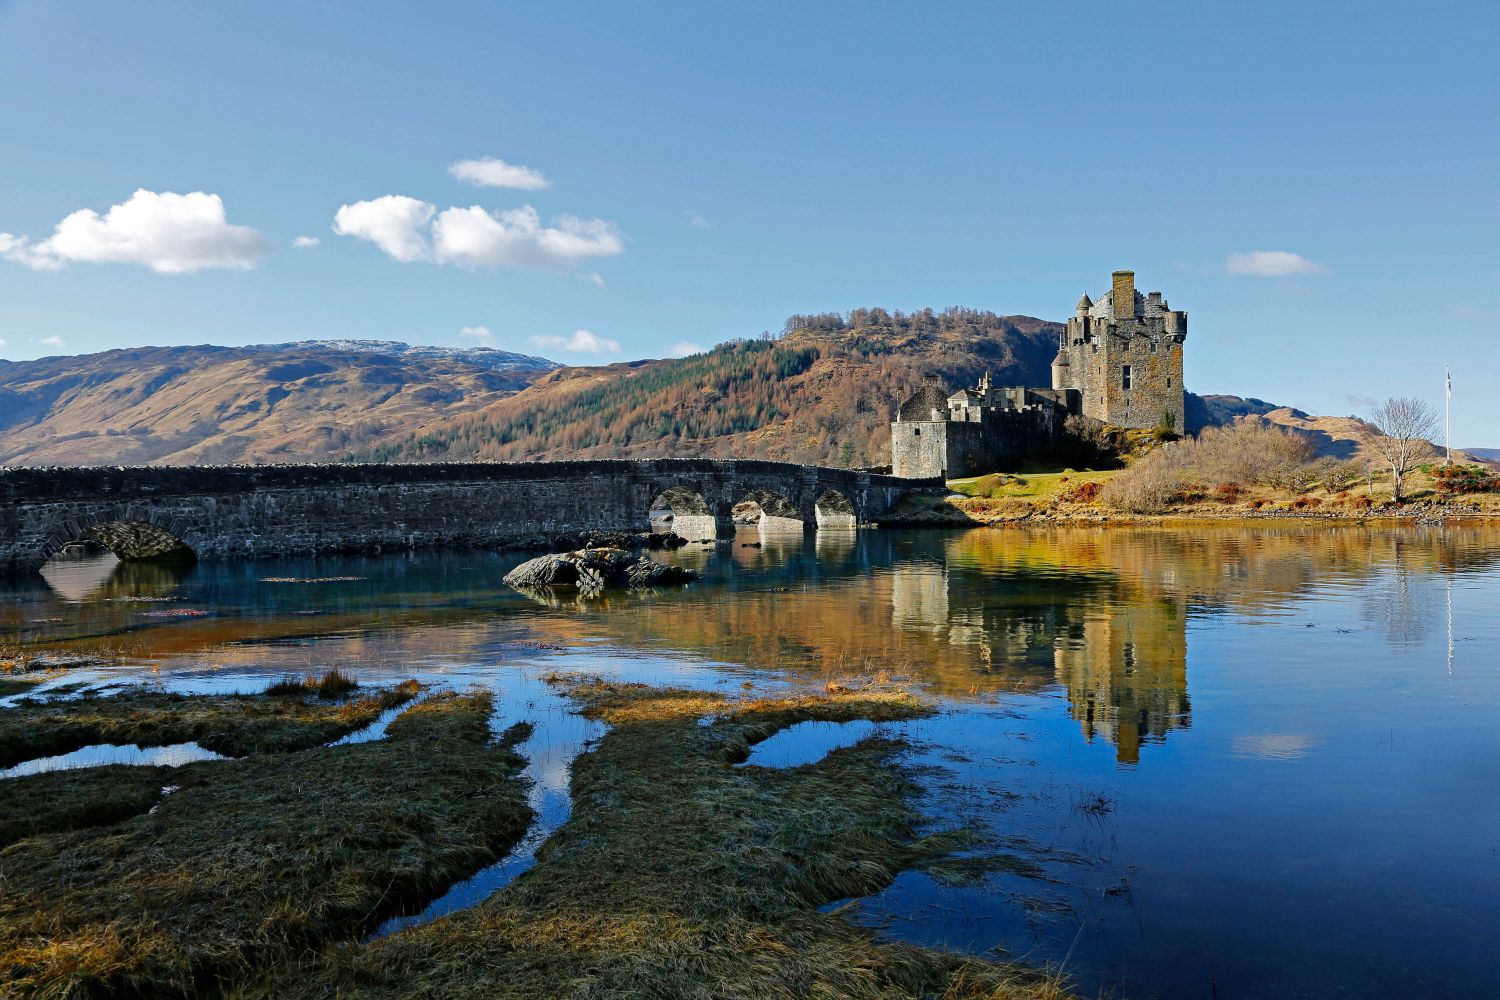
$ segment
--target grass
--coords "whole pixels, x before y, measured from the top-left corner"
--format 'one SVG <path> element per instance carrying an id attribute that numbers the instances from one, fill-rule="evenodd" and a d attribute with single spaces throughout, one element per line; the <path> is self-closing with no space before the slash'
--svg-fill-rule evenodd
<path id="1" fill-rule="evenodd" d="M 185 996 L 231 992 L 232 984 L 333 941 L 348 945 L 394 912 L 407 912 L 499 856 L 521 837 L 532 818 L 514 744 L 530 733 L 525 725 L 514 727 L 498 745 L 490 739 L 488 694 L 435 696 L 404 711 L 381 741 L 230 761 L 201 762 L 174 769 L 169 779 L 181 788 L 159 800 L 156 809 L 106 826 L 28 837 L 0 852 L 0 978 L 5 996 L 91 997 L 108 995 Z M 45 774 L 5 784 L 34 799 L 65 791 L 70 779 Z M 78 781 L 94 796 L 106 777 Z M 141 785 L 162 780 L 142 774 Z"/>
<path id="2" fill-rule="evenodd" d="M 163 788 L 172 783 L 171 768 L 110 765 L 92 768 L 59 771 L 4 780 L 0 788 L 0 848 L 29 836 L 81 829 L 115 823 L 148 810 L 161 798 Z"/>
<path id="3" fill-rule="evenodd" d="M 410 680 L 389 690 L 338 703 L 314 703 L 273 695 L 190 696 L 140 689 L 107 696 L 89 695 L 66 701 L 37 702 L 29 699 L 0 712 L 0 767 L 24 760 L 61 754 L 100 743 L 156 746 L 195 741 L 210 750 L 232 757 L 306 749 L 336 739 L 375 721 L 381 712 L 410 700 L 420 688 Z"/>
<path id="4" fill-rule="evenodd" d="M 1077 472 L 1073 471 L 1025 472 L 1014 474 L 995 474 L 948 481 L 949 488 L 966 496 L 987 499 L 1021 499 L 1044 505 L 1050 503 L 1084 483 L 1093 482 L 1102 484 L 1118 474 L 1119 470 Z"/>
<path id="5" fill-rule="evenodd" d="M 929 710 L 907 694 L 872 691 L 739 702 L 710 693 L 591 682 L 570 691 L 584 715 L 607 722 L 610 732 L 573 766 L 571 819 L 540 849 L 538 866 L 481 904 L 445 919 L 358 947 L 332 948 L 244 987 L 246 996 L 501 997 L 906 998 L 1049 998 L 1063 995 L 1057 980 L 1024 968 L 891 943 L 818 906 L 880 890 L 905 868 L 929 864 L 948 854 L 953 838 L 921 836 L 912 801 L 917 789 L 897 741 L 873 738 L 797 769 L 734 767 L 754 743 L 802 720 L 907 719 Z"/>
<path id="6" fill-rule="evenodd" d="M 325 699 L 337 698 L 356 690 L 359 686 L 357 681 L 336 669 L 327 672 L 320 677 L 310 675 L 300 678 L 292 676 L 284 677 L 268 686 L 264 693 L 271 696 L 282 697 L 313 695 Z"/>

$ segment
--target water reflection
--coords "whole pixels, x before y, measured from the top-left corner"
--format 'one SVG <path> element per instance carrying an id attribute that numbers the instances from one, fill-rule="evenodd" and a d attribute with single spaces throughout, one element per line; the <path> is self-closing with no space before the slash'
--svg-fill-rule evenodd
<path id="1" fill-rule="evenodd" d="M 853 673 L 909 675 L 938 693 L 965 698 L 1059 687 L 1083 736 L 1113 744 L 1119 764 L 1137 764 L 1145 748 L 1192 724 L 1187 623 L 1234 616 L 1273 622 L 1291 616 L 1300 598 L 1314 588 L 1357 591 L 1363 624 L 1397 647 L 1419 643 L 1436 618 L 1433 574 L 1460 575 L 1490 568 L 1500 547 L 1495 529 L 1256 528 L 983 530 L 960 533 L 778 530 L 744 525 L 733 538 L 652 555 L 700 569 L 705 582 L 679 593 L 610 595 L 590 602 L 520 596 L 499 585 L 500 576 L 520 557 L 486 554 L 408 556 L 295 563 L 205 564 L 188 571 L 116 561 L 110 556 L 49 564 L 42 578 L 50 590 L 15 588 L 0 609 L 0 636 L 40 649 L 179 654 L 246 641 L 301 641 L 325 634 L 388 628 L 420 628 L 523 615 L 541 640 L 567 645 L 603 635 L 619 642 L 696 653 L 724 663 L 823 678 Z M 149 614 L 157 601 L 212 610 L 210 619 L 164 620 Z M 272 582 L 272 574 L 323 580 L 294 586 Z"/>
<path id="2" fill-rule="evenodd" d="M 201 690 L 259 689 L 269 677 L 341 667 L 372 683 L 415 674 L 434 685 L 480 683 L 518 692 L 517 672 L 574 669 L 661 683 L 763 686 L 865 673 L 906 676 L 941 700 L 942 712 L 900 729 L 913 740 L 934 824 L 972 824 L 1045 868 L 1051 883 L 1000 875 L 980 886 L 950 887 L 914 871 L 862 906 L 883 933 L 982 953 L 1000 944 L 1037 961 L 1066 962 L 1084 991 L 1146 995 L 1483 995 L 1490 985 L 1500 871 L 1495 865 L 1500 749 L 1500 528 L 1260 525 L 1175 528 L 778 533 L 747 525 L 733 538 L 651 556 L 702 568 L 704 580 L 683 590 L 548 605 L 502 587 L 500 577 L 523 557 L 480 553 L 203 565 L 178 578 L 70 573 L 0 586 L 0 646 L 59 656 L 103 651 L 146 666 L 166 684 Z M 534 756 L 543 817 L 565 816 L 566 764 L 587 733 L 546 737 L 567 752 Z M 529 848 L 454 890 L 465 899 L 500 885 L 531 858 Z M 161 597 L 212 617 L 175 620 L 144 617 Z M 117 681 L 148 672 L 124 665 L 100 673 Z M 271 575 L 327 581 L 279 585 Z"/>

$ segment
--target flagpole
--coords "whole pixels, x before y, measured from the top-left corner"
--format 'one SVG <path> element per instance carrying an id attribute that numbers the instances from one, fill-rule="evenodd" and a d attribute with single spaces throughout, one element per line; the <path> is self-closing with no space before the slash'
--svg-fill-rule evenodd
<path id="1" fill-rule="evenodd" d="M 1451 374 L 1447 366 L 1445 366 L 1445 465 L 1452 465 L 1451 448 Z"/>

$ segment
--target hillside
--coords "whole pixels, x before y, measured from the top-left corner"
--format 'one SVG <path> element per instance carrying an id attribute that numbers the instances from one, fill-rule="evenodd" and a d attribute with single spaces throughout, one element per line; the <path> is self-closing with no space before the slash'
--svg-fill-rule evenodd
<path id="1" fill-rule="evenodd" d="M 426 348 L 370 341 L 330 341 L 232 348 L 208 346 L 143 348 L 21 362 L 0 361 L 0 464 L 193 464 L 330 460 L 375 442 L 482 408 L 525 387 L 530 380 L 554 367 L 550 361 L 497 351 Z"/>
<path id="2" fill-rule="evenodd" d="M 436 421 L 424 432 L 386 439 L 376 446 L 351 451 L 354 459 L 382 461 L 485 460 L 542 460 L 559 458 L 689 456 L 757 458 L 848 466 L 882 465 L 889 462 L 888 426 L 895 403 L 915 388 L 924 372 L 939 372 L 954 386 L 975 382 L 986 369 L 1002 384 L 1048 384 L 1060 325 L 1033 318 L 955 309 L 905 314 L 862 308 L 847 315 L 791 316 L 781 338 L 731 342 L 689 358 L 552 370 L 519 394 L 492 402 L 454 420 Z"/>

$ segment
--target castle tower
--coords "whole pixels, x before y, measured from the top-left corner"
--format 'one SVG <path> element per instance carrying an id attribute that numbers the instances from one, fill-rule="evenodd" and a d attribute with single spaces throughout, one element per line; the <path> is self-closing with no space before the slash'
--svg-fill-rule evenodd
<path id="1" fill-rule="evenodd" d="M 1059 352 L 1052 365 L 1053 389 L 1079 389 L 1083 414 L 1118 427 L 1147 428 L 1168 424 L 1180 433 L 1185 422 L 1185 398 L 1183 388 L 1183 346 L 1187 332 L 1187 313 L 1170 309 L 1159 291 L 1143 297 L 1135 288 L 1133 271 L 1113 271 L 1110 290 L 1094 302 L 1086 293 L 1078 303 L 1062 337 Z"/>

